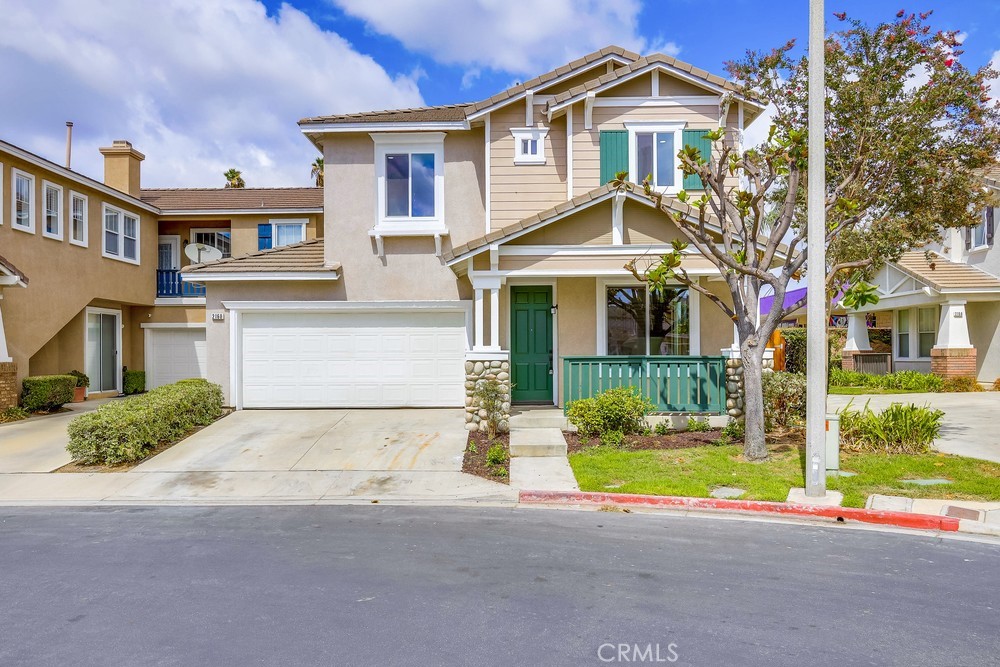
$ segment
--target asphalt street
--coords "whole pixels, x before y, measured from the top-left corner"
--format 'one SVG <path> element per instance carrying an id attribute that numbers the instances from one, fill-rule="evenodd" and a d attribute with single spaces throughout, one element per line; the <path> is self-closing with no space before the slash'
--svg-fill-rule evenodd
<path id="1" fill-rule="evenodd" d="M 565 665 L 644 664 L 731 665 L 996 665 L 1000 659 L 1000 545 L 824 526 L 636 514 L 492 508 L 474 509 L 371 506 L 175 507 L 101 509 L 1 508 L 0 519 L 0 665 Z"/>

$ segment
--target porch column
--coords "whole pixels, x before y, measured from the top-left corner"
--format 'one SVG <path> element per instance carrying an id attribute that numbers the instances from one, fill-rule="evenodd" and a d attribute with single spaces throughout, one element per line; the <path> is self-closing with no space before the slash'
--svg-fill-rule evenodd
<path id="1" fill-rule="evenodd" d="M 977 376 L 977 353 L 970 340 L 964 300 L 950 300 L 941 305 L 941 313 L 936 343 L 931 350 L 931 372 L 944 377 Z"/>
<path id="2" fill-rule="evenodd" d="M 10 355 L 7 347 L 2 315 L 2 308 L 0 308 L 0 410 L 16 406 L 19 399 L 17 372 L 17 367 Z M 2 288 L 0 288 L 0 300 L 2 300 Z"/>
<path id="3" fill-rule="evenodd" d="M 500 350 L 499 336 L 500 302 L 500 291 L 498 287 L 490 288 L 490 333 L 491 333 L 489 350 Z"/>
<path id="4" fill-rule="evenodd" d="M 480 350 L 484 348 L 484 331 L 485 325 L 484 316 L 483 289 L 477 287 L 474 291 L 474 349 Z"/>
<path id="5" fill-rule="evenodd" d="M 0 307 L 0 363 L 11 362 L 14 360 L 10 357 L 7 345 L 2 314 L 2 307 Z M 0 287 L 0 302 L 3 298 L 3 291 Z"/>
<path id="6" fill-rule="evenodd" d="M 858 312 L 850 312 L 848 316 L 847 338 L 842 353 L 842 360 L 841 365 L 844 370 L 855 370 L 854 354 L 858 352 L 871 351 L 866 318 L 866 313 Z"/>

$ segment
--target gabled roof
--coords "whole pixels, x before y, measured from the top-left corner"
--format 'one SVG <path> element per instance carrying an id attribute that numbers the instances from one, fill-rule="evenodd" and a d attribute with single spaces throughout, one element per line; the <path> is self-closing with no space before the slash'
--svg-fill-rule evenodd
<path id="1" fill-rule="evenodd" d="M 327 266 L 324 262 L 324 244 L 322 238 L 277 248 L 250 253 L 243 255 L 184 267 L 181 273 L 197 275 L 206 274 L 279 273 L 315 273 L 324 272 L 338 274 L 341 267 L 340 262 Z"/>
<path id="2" fill-rule="evenodd" d="M 0 274 L 12 276 L 18 280 L 18 286 L 24 287 L 27 286 L 28 280 L 25 274 L 18 269 L 8 260 L 1 255 L 0 256 Z"/>
<path id="3" fill-rule="evenodd" d="M 1000 189 L 1000 165 L 995 165 L 987 170 L 985 173 L 984 179 L 988 185 L 996 189 Z"/>
<path id="4" fill-rule="evenodd" d="M 953 262 L 933 252 L 929 257 L 922 251 L 911 251 L 904 254 L 894 265 L 905 273 L 938 291 L 959 292 L 963 291 L 1000 290 L 1000 280 L 974 266 L 962 263 Z"/>
<path id="5" fill-rule="evenodd" d="M 287 188 L 187 188 L 165 189 L 143 189 L 140 193 L 141 199 L 165 212 L 185 211 L 232 210 L 315 210 L 323 208 L 323 187 L 289 187 Z"/>

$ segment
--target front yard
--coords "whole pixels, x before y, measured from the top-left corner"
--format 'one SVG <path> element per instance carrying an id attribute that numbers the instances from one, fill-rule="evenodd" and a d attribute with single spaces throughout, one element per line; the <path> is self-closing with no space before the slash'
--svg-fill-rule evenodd
<path id="1" fill-rule="evenodd" d="M 710 445 L 681 449 L 632 451 L 613 447 L 593 446 L 569 455 L 570 464 L 582 491 L 701 497 L 709 497 L 712 490 L 721 487 L 734 487 L 747 490 L 740 499 L 785 501 L 790 487 L 804 487 L 804 455 L 802 447 L 788 444 L 770 445 L 771 457 L 767 463 L 749 463 L 742 459 L 740 445 Z M 936 453 L 912 455 L 858 454 L 841 452 L 841 470 L 857 473 L 849 477 L 827 477 L 828 488 L 844 493 L 844 506 L 864 507 L 867 497 L 875 493 L 916 498 L 938 498 L 989 501 L 1000 501 L 1000 464 L 968 458 Z M 903 481 L 915 479 L 947 479 L 952 483 L 923 486 Z"/>

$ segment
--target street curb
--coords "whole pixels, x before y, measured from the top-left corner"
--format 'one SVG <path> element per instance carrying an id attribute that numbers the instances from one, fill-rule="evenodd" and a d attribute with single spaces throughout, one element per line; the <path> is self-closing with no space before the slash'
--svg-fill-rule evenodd
<path id="1" fill-rule="evenodd" d="M 558 505 L 609 505 L 617 507 L 632 507 L 692 510 L 709 510 L 834 519 L 838 521 L 852 521 L 914 529 L 956 532 L 960 530 L 960 520 L 951 517 L 901 512 L 872 510 L 834 506 L 820 506 L 761 501 L 606 493 L 521 490 L 519 496 L 519 504 Z"/>

